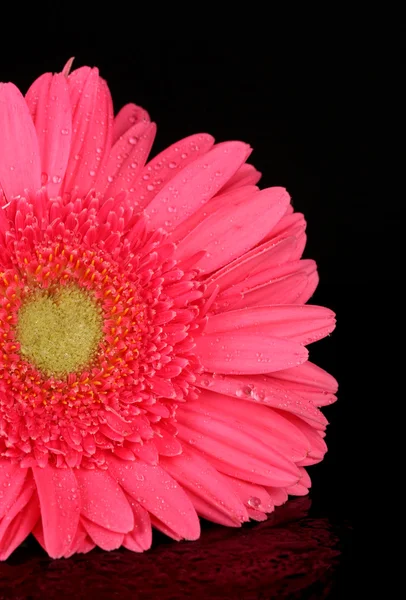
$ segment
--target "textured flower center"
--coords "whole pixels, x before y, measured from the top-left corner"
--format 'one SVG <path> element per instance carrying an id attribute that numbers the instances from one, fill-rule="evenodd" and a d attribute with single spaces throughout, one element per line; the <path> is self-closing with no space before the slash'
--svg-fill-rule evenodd
<path id="1" fill-rule="evenodd" d="M 17 339 L 20 343 L 20 353 L 41 371 L 49 375 L 61 376 L 78 371 L 90 364 L 102 337 L 102 318 L 100 309 L 88 292 L 76 286 L 37 291 L 25 301 L 19 312 L 17 328 Z"/>

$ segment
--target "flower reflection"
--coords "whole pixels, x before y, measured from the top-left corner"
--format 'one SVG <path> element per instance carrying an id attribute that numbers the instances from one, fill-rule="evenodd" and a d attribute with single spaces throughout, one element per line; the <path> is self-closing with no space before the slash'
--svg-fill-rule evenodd
<path id="1" fill-rule="evenodd" d="M 210 524 L 204 525 L 201 539 L 193 543 L 174 544 L 163 536 L 157 539 L 152 552 L 137 556 L 124 549 L 107 553 L 96 549 L 87 555 L 77 555 L 68 560 L 50 560 L 33 540 L 17 551 L 11 559 L 0 565 L 0 598 L 22 599 L 27 598 L 95 598 L 99 600 L 115 598 L 204 598 L 329 598 L 337 574 L 340 552 L 340 539 L 335 528 L 327 518 L 312 518 L 308 516 L 311 501 L 306 496 L 289 502 L 266 521 L 236 529 L 226 529 Z"/>

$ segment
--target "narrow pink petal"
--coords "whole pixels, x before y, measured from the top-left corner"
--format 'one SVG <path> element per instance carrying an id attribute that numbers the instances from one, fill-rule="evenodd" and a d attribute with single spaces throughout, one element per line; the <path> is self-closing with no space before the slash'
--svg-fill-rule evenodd
<path id="1" fill-rule="evenodd" d="M 35 193 L 41 186 L 41 165 L 38 140 L 33 122 L 24 98 L 16 86 L 12 83 L 0 84 L 0 130 L 1 134 L 0 155 L 0 186 L 8 200 L 15 196 L 24 194 L 25 189 Z"/>
<path id="2" fill-rule="evenodd" d="M 176 457 L 166 458 L 161 458 L 160 463 L 163 468 L 189 493 L 190 491 L 196 496 L 200 497 L 202 501 L 230 518 L 230 519 L 239 523 L 248 519 L 246 511 L 243 505 L 224 478 L 200 453 L 185 446 L 181 455 Z"/>
<path id="3" fill-rule="evenodd" d="M 94 469 L 76 469 L 76 477 L 79 488 L 81 500 L 81 514 L 91 521 L 100 525 L 106 529 L 120 533 L 126 533 L 132 530 L 134 526 L 133 514 L 127 499 L 118 483 L 105 471 Z"/>
<path id="4" fill-rule="evenodd" d="M 26 538 L 32 531 L 40 516 L 40 509 L 37 494 L 32 494 L 29 500 L 13 519 L 9 522 L 4 517 L 2 524 L 2 528 L 7 522 L 7 527 L 0 534 L 0 561 L 6 560 L 10 555 Z"/>
<path id="5" fill-rule="evenodd" d="M 126 131 L 113 146 L 108 159 L 96 182 L 96 189 L 102 192 L 108 197 L 113 197 L 124 190 L 126 192 L 132 189 L 137 178 L 144 166 L 149 154 L 155 138 L 156 132 L 156 123 L 142 122 L 135 125 Z"/>
<path id="6" fill-rule="evenodd" d="M 188 539 L 197 539 L 200 534 L 200 527 L 198 518 L 192 504 L 185 493 L 166 471 L 158 466 L 151 466 L 141 462 L 133 463 L 124 462 L 111 457 L 109 464 L 110 473 L 114 475 L 128 494 L 132 497 L 143 507 L 183 538 Z"/>
<path id="7" fill-rule="evenodd" d="M 299 418 L 295 415 L 288 413 L 284 416 L 298 428 L 301 430 L 308 439 L 311 447 L 309 453 L 309 457 L 314 459 L 321 460 L 324 456 L 327 451 L 327 446 L 323 438 L 319 435 L 317 430 L 308 423 Z M 300 466 L 305 466 L 304 460 L 299 462 Z"/>
<path id="8" fill-rule="evenodd" d="M 113 146 L 121 136 L 125 134 L 128 129 L 139 123 L 146 123 L 150 122 L 150 118 L 148 112 L 144 109 L 132 103 L 122 107 L 116 116 L 114 120 L 112 139 Z"/>
<path id="9" fill-rule="evenodd" d="M 150 218 L 150 223 L 153 228 L 165 227 L 166 231 L 171 231 L 197 210 L 204 203 L 211 199 L 246 159 L 250 152 L 250 147 L 241 142 L 227 142 L 216 146 L 206 154 L 189 164 L 172 178 L 169 183 L 162 188 L 146 208 L 146 213 Z"/>
<path id="10" fill-rule="evenodd" d="M 89 551 L 95 547 L 94 543 L 90 542 L 87 532 L 81 523 L 79 522 L 76 534 L 70 547 L 68 551 L 64 554 L 64 558 L 68 558 L 76 553 L 85 553 Z"/>
<path id="11" fill-rule="evenodd" d="M 11 463 L 9 459 L 0 458 L 0 490 L 3 492 L 0 495 L 0 519 L 7 513 L 18 497 L 24 485 L 28 470 L 20 467 L 18 464 Z"/>
<path id="12" fill-rule="evenodd" d="M 245 401 L 252 402 L 275 408 L 283 408 L 284 411 L 293 413 L 302 418 L 305 418 L 314 422 L 316 426 L 323 427 L 328 423 L 321 411 L 316 408 L 312 402 L 304 398 L 281 385 L 279 380 L 274 380 L 271 376 L 265 375 L 234 376 L 214 375 L 210 373 L 204 373 L 196 377 L 196 384 L 201 387 L 225 395 L 238 398 Z"/>
<path id="13" fill-rule="evenodd" d="M 253 508 L 266 513 L 271 513 L 274 509 L 274 504 L 269 494 L 264 487 L 254 484 L 250 482 L 241 480 L 225 475 L 225 477 L 237 494 L 248 508 Z"/>
<path id="14" fill-rule="evenodd" d="M 179 260 L 200 250 L 206 250 L 206 255 L 199 263 L 199 268 L 202 273 L 209 273 L 223 266 L 248 251 L 263 239 L 266 234 L 282 216 L 289 201 L 289 196 L 283 188 L 270 188 L 256 193 L 244 202 L 224 206 L 206 218 L 183 240 L 179 244 L 176 250 L 176 258 Z"/>
<path id="15" fill-rule="evenodd" d="M 276 304 L 297 304 L 299 299 L 307 287 L 308 281 L 308 276 L 304 273 L 298 273 L 271 282 L 248 290 L 232 307 L 233 310 Z"/>
<path id="16" fill-rule="evenodd" d="M 26 95 L 26 101 L 31 113 L 38 136 L 43 184 L 45 183 L 50 197 L 58 195 L 68 162 L 71 144 L 72 128 L 72 116 L 68 85 L 66 78 L 63 74 L 52 75 L 48 72 L 35 81 L 29 89 Z"/>
<path id="17" fill-rule="evenodd" d="M 287 501 L 288 497 L 288 494 L 285 488 L 269 487 L 265 487 L 272 500 L 275 506 L 279 506 L 283 504 Z"/>
<path id="18" fill-rule="evenodd" d="M 214 143 L 214 139 L 209 134 L 196 134 L 183 139 L 169 147 L 152 159 L 143 169 L 134 185 L 134 191 L 129 192 L 129 197 L 137 206 L 140 210 L 145 208 L 158 193 L 182 170 L 189 164 L 208 152 Z"/>
<path id="19" fill-rule="evenodd" d="M 288 382 L 294 382 L 301 386 L 302 389 L 318 389 L 335 394 L 337 392 L 338 384 L 334 377 L 318 366 L 309 361 L 299 366 L 293 368 L 272 373 L 272 378 Z"/>
<path id="20" fill-rule="evenodd" d="M 188 495 L 198 515 L 212 522 L 228 527 L 241 527 L 242 522 L 231 518 L 228 514 L 209 503 L 205 498 L 194 493 L 188 490 Z M 247 517 L 244 521 L 248 520 L 248 513 Z"/>
<path id="21" fill-rule="evenodd" d="M 306 361 L 308 356 L 307 349 L 295 342 L 266 335 L 261 335 L 259 331 L 255 332 L 240 330 L 200 335 L 195 340 L 195 351 L 205 370 L 227 374 L 258 374 L 295 366 Z"/>
<path id="22" fill-rule="evenodd" d="M 202 206 L 187 219 L 174 229 L 169 236 L 169 240 L 174 243 L 181 241 L 200 225 L 204 221 L 210 216 L 217 212 L 218 210 L 227 206 L 231 207 L 231 209 L 242 202 L 248 202 L 251 197 L 258 192 L 257 186 L 243 186 L 223 193 L 222 191 Z"/>
<path id="23" fill-rule="evenodd" d="M 215 393 L 203 389 L 197 400 L 188 404 L 190 409 L 202 411 L 206 414 L 217 414 L 218 418 L 234 424 L 236 429 L 240 429 L 259 439 L 281 454 L 287 457 L 292 461 L 302 460 L 308 454 L 310 447 L 309 441 L 303 433 L 288 420 L 267 406 L 245 402 L 243 398 L 233 398 Z"/>
<path id="24" fill-rule="evenodd" d="M 178 421 L 189 428 L 199 432 L 216 440 L 230 444 L 230 448 L 235 448 L 239 450 L 245 450 L 256 459 L 265 463 L 274 469 L 274 475 L 277 479 L 282 472 L 282 478 L 287 474 L 293 475 L 298 480 L 299 473 L 294 463 L 295 458 L 288 445 L 283 446 L 280 442 L 282 436 L 272 435 L 278 425 L 285 431 L 292 436 L 291 429 L 285 426 L 287 420 L 277 419 L 272 423 L 273 411 L 264 407 L 250 407 L 254 410 L 262 408 L 262 416 L 266 425 L 262 430 L 255 419 L 244 421 L 244 417 L 249 414 L 250 405 L 240 402 L 240 411 L 234 406 L 237 411 L 237 417 L 233 418 L 232 407 L 228 410 L 222 411 L 222 404 L 223 398 L 214 393 L 212 397 L 217 396 L 216 401 L 209 402 L 210 395 L 206 392 L 201 400 L 192 401 L 183 406 L 178 407 Z M 300 460 L 309 448 L 309 444 L 303 435 L 305 442 L 301 441 L 302 448 L 297 452 Z M 264 418 L 263 413 L 271 412 L 268 418 Z M 300 433 L 298 431 L 295 435 L 296 441 Z M 228 399 L 224 398 L 225 404 Z"/>
<path id="25" fill-rule="evenodd" d="M 298 483 L 294 485 L 287 488 L 287 492 L 289 495 L 300 496 L 304 496 L 308 494 L 309 492 L 308 488 L 301 484 L 302 483 Z"/>
<path id="26" fill-rule="evenodd" d="M 190 443 L 200 451 L 208 455 L 213 466 L 222 473 L 264 485 L 291 485 L 297 482 L 300 477 L 296 466 L 284 457 L 271 449 L 260 441 L 224 422 L 191 412 L 183 412 L 179 417 L 178 425 L 180 438 L 185 442 Z"/>
<path id="27" fill-rule="evenodd" d="M 248 164 L 243 164 L 238 170 L 235 174 L 227 183 L 224 187 L 222 191 L 228 191 L 242 186 L 251 185 L 255 185 L 259 181 L 261 177 L 261 173 L 252 165 Z"/>
<path id="28" fill-rule="evenodd" d="M 52 558 L 58 558 L 63 556 L 71 544 L 76 532 L 79 520 L 80 508 L 80 502 L 78 486 L 74 473 L 71 469 L 60 469 L 48 464 L 45 468 L 34 467 L 33 472 L 40 502 L 44 539 L 46 550 Z"/>
<path id="29" fill-rule="evenodd" d="M 96 546 L 100 547 L 104 550 L 109 551 L 117 549 L 123 544 L 124 534 L 115 532 L 104 528 L 92 521 L 88 520 L 84 517 L 81 518 L 81 523 Z"/>
<path id="30" fill-rule="evenodd" d="M 63 187 L 63 192 L 69 192 L 74 189 L 81 195 L 86 194 L 94 185 L 98 172 L 102 169 L 111 149 L 113 118 L 112 100 L 106 83 L 99 77 L 98 69 L 91 69 L 86 66 L 71 73 L 68 78 L 68 82 L 72 109 L 73 129 L 71 151 Z"/>
<path id="31" fill-rule="evenodd" d="M 150 515 L 139 503 L 130 498 L 128 499 L 133 513 L 134 527 L 128 534 L 124 536 L 124 540 L 123 545 L 128 549 L 133 550 L 135 545 L 140 549 L 135 551 L 144 551 L 150 548 L 152 541 L 152 531 Z"/>
<path id="32" fill-rule="evenodd" d="M 224 334 L 224 332 L 241 333 L 246 333 L 250 332 L 253 336 L 258 335 L 262 337 L 270 336 L 279 338 L 285 338 L 300 344 L 308 344 L 328 335 L 335 328 L 335 314 L 327 308 L 310 305 L 278 305 L 274 306 L 251 307 L 210 316 L 205 331 L 206 335 Z"/>
<path id="33" fill-rule="evenodd" d="M 207 296 L 211 294 L 214 287 L 218 286 L 220 291 L 224 291 L 238 284 L 242 284 L 246 279 L 264 271 L 270 266 L 278 266 L 291 260 L 291 256 L 296 244 L 295 237 L 292 236 L 278 241 L 279 242 L 270 241 L 263 244 L 250 251 L 223 268 L 207 279 L 207 289 L 205 295 Z"/>

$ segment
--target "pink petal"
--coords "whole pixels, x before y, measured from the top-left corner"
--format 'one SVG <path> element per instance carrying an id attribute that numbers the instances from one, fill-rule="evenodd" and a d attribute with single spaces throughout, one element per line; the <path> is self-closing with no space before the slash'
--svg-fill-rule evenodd
<path id="1" fill-rule="evenodd" d="M 250 482 L 244 481 L 225 475 L 225 477 L 231 486 L 247 507 L 257 509 L 263 512 L 269 513 L 274 510 L 274 505 L 270 496 L 264 487 L 254 484 Z"/>
<path id="2" fill-rule="evenodd" d="M 164 186 L 189 164 L 208 152 L 213 145 L 214 139 L 209 134 L 196 134 L 183 139 L 163 151 L 150 161 L 143 169 L 134 185 L 134 191 L 129 193 L 129 197 L 137 206 L 140 210 L 145 208 Z"/>
<path id="3" fill-rule="evenodd" d="M 14 518 L 10 521 L 5 516 L 1 523 L 0 540 L 0 561 L 6 560 L 10 555 L 26 538 L 32 531 L 40 516 L 40 511 L 37 494 L 31 492 L 30 498 L 18 512 Z"/>
<path id="4" fill-rule="evenodd" d="M 272 240 L 255 248 L 234 261 L 207 279 L 207 286 L 206 295 L 210 294 L 215 286 L 218 286 L 220 291 L 224 291 L 234 286 L 243 282 L 248 278 L 262 272 L 271 266 L 278 266 L 291 260 L 291 256 L 296 244 L 296 239 L 292 236 L 275 242 Z"/>
<path id="5" fill-rule="evenodd" d="M 86 553 L 93 549 L 95 545 L 88 536 L 87 532 L 81 523 L 79 523 L 75 537 L 68 551 L 65 553 L 64 558 L 68 558 L 73 555 L 77 553 Z"/>
<path id="6" fill-rule="evenodd" d="M 11 463 L 9 459 L 0 458 L 0 490 L 3 492 L 0 495 L 0 520 L 8 512 L 18 497 L 24 485 L 28 470 L 22 468 L 17 464 Z"/>
<path id="7" fill-rule="evenodd" d="M 206 335 L 222 334 L 226 332 L 241 333 L 249 333 L 263 337 L 269 336 L 288 339 L 300 344 L 308 344 L 328 335 L 335 327 L 335 316 L 333 312 L 323 307 L 308 305 L 279 305 L 275 306 L 251 307 L 210 316 L 205 331 Z"/>
<path id="8" fill-rule="evenodd" d="M 161 189 L 151 202 L 146 209 L 146 213 L 150 218 L 150 223 L 153 228 L 165 227 L 166 231 L 171 231 L 197 210 L 201 205 L 209 200 L 235 172 L 246 159 L 250 153 L 250 149 L 246 144 L 239 142 L 227 142 L 216 146 L 206 154 L 188 165 L 172 178 L 169 183 Z"/>
<path id="9" fill-rule="evenodd" d="M 303 496 L 308 494 L 309 492 L 308 488 L 299 483 L 296 484 L 287 488 L 287 493 L 290 495 L 299 496 Z"/>
<path id="10" fill-rule="evenodd" d="M 232 398 L 208 391 L 203 389 L 197 400 L 189 404 L 190 409 L 202 411 L 206 414 L 216 414 L 219 419 L 233 423 L 236 429 L 240 429 L 259 439 L 292 461 L 302 460 L 308 454 L 310 447 L 309 441 L 303 433 L 288 420 L 267 406 L 253 405 L 239 398 Z"/>
<path id="11" fill-rule="evenodd" d="M 62 191 L 69 192 L 74 188 L 79 195 L 86 194 L 94 185 L 98 172 L 102 169 L 111 149 L 113 119 L 112 100 L 106 83 L 98 76 L 98 69 L 92 69 L 84 67 L 75 71 L 68 76 L 68 81 L 73 118 L 73 130 L 71 150 Z"/>
<path id="12" fill-rule="evenodd" d="M 210 215 L 203 221 L 183 240 L 179 244 L 176 250 L 176 258 L 180 260 L 200 250 L 206 250 L 207 254 L 199 263 L 199 269 L 204 273 L 212 272 L 245 253 L 258 243 L 282 216 L 289 201 L 289 196 L 283 188 L 269 188 L 255 194 L 243 202 L 233 205 L 226 205 Z"/>
<path id="13" fill-rule="evenodd" d="M 104 550 L 109 551 L 117 549 L 123 544 L 124 534 L 115 532 L 104 528 L 92 521 L 88 520 L 84 517 L 81 518 L 81 523 L 96 546 L 100 547 Z"/>
<path id="14" fill-rule="evenodd" d="M 212 522 L 228 527 L 241 527 L 242 521 L 236 520 L 230 517 L 223 511 L 210 504 L 201 496 L 199 496 L 188 490 L 188 496 L 192 502 L 195 509 L 198 515 Z M 248 512 L 247 517 L 244 521 L 248 520 Z"/>
<path id="15" fill-rule="evenodd" d="M 232 207 L 231 209 L 242 202 L 248 202 L 251 197 L 258 192 L 257 186 L 243 186 L 224 193 L 222 191 L 200 207 L 200 208 L 173 230 L 169 237 L 170 241 L 176 244 L 187 236 L 211 215 L 217 212 L 221 208 L 227 206 Z M 205 256 L 204 250 L 202 256 Z"/>
<path id="16" fill-rule="evenodd" d="M 135 125 L 126 131 L 113 146 L 108 159 L 96 182 L 96 189 L 105 193 L 105 197 L 114 197 L 120 192 L 132 189 L 137 178 L 144 166 L 154 141 L 156 133 L 156 127 L 155 123 L 146 123 L 142 122 Z"/>
<path id="17" fill-rule="evenodd" d="M 68 162 L 70 150 L 72 131 L 72 115 L 67 80 L 63 74 L 52 75 L 47 72 L 34 82 L 26 94 L 26 101 L 29 108 L 36 128 L 39 145 L 42 172 L 46 177 L 48 193 L 50 197 L 58 195 Z"/>
<path id="18" fill-rule="evenodd" d="M 261 335 L 259 331 L 254 332 L 241 330 L 200 335 L 195 340 L 195 351 L 205 370 L 227 374 L 258 374 L 295 366 L 306 361 L 308 356 L 307 349 L 295 342 L 266 335 Z"/>
<path id="19" fill-rule="evenodd" d="M 23 195 L 26 189 L 34 193 L 41 187 L 41 167 L 38 141 L 34 125 L 24 98 L 16 86 L 12 83 L 0 84 L 0 129 L 1 133 L 0 156 L 0 188 L 2 188 L 7 199 L 11 200 L 14 196 Z"/>
<path id="20" fill-rule="evenodd" d="M 312 427 L 312 426 L 296 416 L 297 415 L 289 414 L 290 413 L 284 415 L 287 419 L 303 432 L 308 439 L 310 443 L 311 447 L 309 453 L 309 457 L 318 460 L 316 461 L 321 461 L 327 451 L 327 446 L 325 442 L 319 434 L 317 430 Z M 304 461 L 297 462 L 302 466 L 306 466 Z"/>
<path id="21" fill-rule="evenodd" d="M 129 129 L 134 125 L 140 123 L 146 123 L 150 122 L 150 117 L 146 110 L 132 103 L 126 105 L 121 108 L 114 120 L 112 140 L 113 147 L 118 140 Z"/>
<path id="22" fill-rule="evenodd" d="M 334 377 L 321 368 L 309 361 L 299 366 L 293 368 L 272 373 L 272 378 L 291 383 L 289 382 L 294 382 L 300 386 L 300 389 L 307 390 L 320 389 L 320 390 L 332 393 L 336 393 L 338 388 L 338 384 Z"/>
<path id="23" fill-rule="evenodd" d="M 130 550 L 140 551 L 144 551 L 150 548 L 152 541 L 152 531 L 150 515 L 145 509 L 132 499 L 129 499 L 129 503 L 133 512 L 134 524 L 134 529 L 124 536 L 124 540 L 123 545 Z"/>
<path id="24" fill-rule="evenodd" d="M 221 513 L 224 514 L 233 521 L 238 523 L 248 520 L 248 516 L 244 507 L 225 479 L 200 453 L 185 446 L 181 455 L 176 457 L 166 458 L 161 458 L 160 463 L 163 468 L 189 493 L 190 492 L 201 499 L 200 507 L 204 504 L 214 508 Z"/>
<path id="25" fill-rule="evenodd" d="M 261 173 L 252 165 L 248 164 L 243 164 L 234 175 L 227 183 L 224 187 L 222 191 L 228 191 L 242 186 L 251 185 L 255 185 L 259 181 L 261 177 Z"/>
<path id="26" fill-rule="evenodd" d="M 185 406 L 185 410 L 179 411 L 178 422 L 179 436 L 182 440 L 193 445 L 200 451 L 210 456 L 210 461 L 215 468 L 221 472 L 242 479 L 265 485 L 290 485 L 296 483 L 300 477 L 296 466 L 286 458 L 262 442 L 244 431 L 239 429 L 231 422 L 221 421 L 205 414 L 188 411 Z"/>
<path id="27" fill-rule="evenodd" d="M 198 518 L 192 504 L 185 493 L 171 477 L 160 466 L 151 466 L 144 463 L 124 463 L 112 457 L 109 461 L 110 472 L 114 475 L 129 495 L 135 499 L 138 503 L 169 527 L 182 538 L 189 539 L 197 539 L 200 534 L 200 527 Z"/>
<path id="28" fill-rule="evenodd" d="M 323 427 L 328 423 L 323 414 L 314 405 L 311 401 L 304 399 L 299 395 L 280 385 L 278 380 L 274 380 L 271 376 L 266 375 L 234 376 L 221 376 L 208 373 L 197 375 L 196 382 L 197 385 L 215 392 L 229 396 L 238 398 L 245 401 L 257 403 L 276 408 L 280 408 L 287 412 L 291 412 L 300 417 L 314 421 L 315 426 Z"/>
<path id="29" fill-rule="evenodd" d="M 111 476 L 105 471 L 94 469 L 76 469 L 76 477 L 79 488 L 81 500 L 81 514 L 91 521 L 100 525 L 104 528 L 119 533 L 126 533 L 132 530 L 134 526 L 133 514 L 128 502 L 121 488 Z"/>
<path id="30" fill-rule="evenodd" d="M 287 493 L 286 488 L 266 487 L 266 490 L 270 496 L 271 499 L 275 506 L 279 506 L 283 504 L 287 501 L 288 497 Z"/>
<path id="31" fill-rule="evenodd" d="M 40 503 L 45 547 L 49 555 L 53 558 L 58 558 L 63 556 L 69 548 L 76 533 L 79 520 L 80 508 L 79 492 L 75 475 L 71 469 L 61 469 L 48 464 L 45 468 L 34 467 L 33 471 Z"/>

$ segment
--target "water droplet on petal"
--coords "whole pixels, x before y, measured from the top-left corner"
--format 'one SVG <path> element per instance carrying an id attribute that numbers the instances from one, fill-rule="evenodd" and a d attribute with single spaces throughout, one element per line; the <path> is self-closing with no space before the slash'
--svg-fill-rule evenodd
<path id="1" fill-rule="evenodd" d="M 258 509 L 261 504 L 261 502 L 260 498 L 254 496 L 249 498 L 247 503 L 250 507 Z"/>

